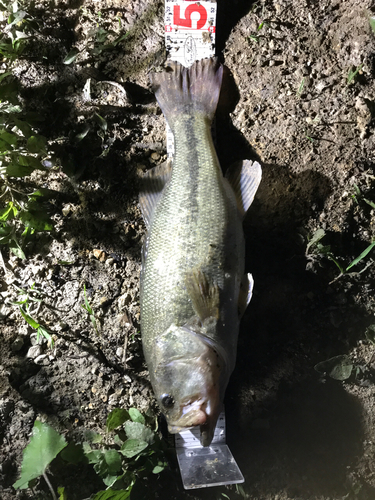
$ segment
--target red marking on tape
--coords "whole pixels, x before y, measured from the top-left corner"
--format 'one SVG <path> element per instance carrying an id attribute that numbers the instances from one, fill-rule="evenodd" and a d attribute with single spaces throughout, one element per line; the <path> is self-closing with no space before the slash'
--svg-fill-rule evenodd
<path id="1" fill-rule="evenodd" d="M 180 17 L 180 6 L 173 6 L 173 24 L 183 27 L 188 28 L 193 28 L 193 22 L 191 17 L 194 12 L 198 12 L 201 18 L 197 22 L 197 30 L 202 29 L 205 25 L 207 21 L 207 12 L 206 8 L 201 5 L 196 4 L 192 4 L 187 6 L 185 10 L 185 18 Z"/>

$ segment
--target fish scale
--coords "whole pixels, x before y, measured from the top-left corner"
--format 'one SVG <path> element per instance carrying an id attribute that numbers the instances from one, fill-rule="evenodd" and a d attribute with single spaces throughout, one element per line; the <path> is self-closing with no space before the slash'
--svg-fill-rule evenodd
<path id="1" fill-rule="evenodd" d="M 261 177 L 260 164 L 245 162 L 241 170 L 229 169 L 229 181 L 223 177 L 211 136 L 211 125 L 221 88 L 222 68 L 215 58 L 194 63 L 188 70 L 177 63 L 172 63 L 168 71 L 153 75 L 152 81 L 156 96 L 174 136 L 175 142 L 175 154 L 171 174 L 167 164 L 157 167 L 145 175 L 145 191 L 140 193 L 140 203 L 148 231 L 143 251 L 140 298 L 143 349 L 156 398 L 167 420 L 169 432 L 176 433 L 187 428 L 200 426 L 201 444 L 206 447 L 211 443 L 228 381 L 235 364 L 237 340 L 240 317 L 251 297 L 252 277 L 244 274 L 244 242 L 242 219 L 254 196 Z"/>

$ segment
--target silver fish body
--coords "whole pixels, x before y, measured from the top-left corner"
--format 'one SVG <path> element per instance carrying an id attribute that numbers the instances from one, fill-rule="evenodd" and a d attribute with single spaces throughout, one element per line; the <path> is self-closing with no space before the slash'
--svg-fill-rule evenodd
<path id="1" fill-rule="evenodd" d="M 153 82 L 158 100 L 175 137 L 175 154 L 171 176 L 167 170 L 153 176 L 149 195 L 141 196 L 141 205 L 148 227 L 141 277 L 141 325 L 143 348 L 154 392 L 162 411 L 166 416 L 170 433 L 194 426 L 200 425 L 202 445 L 206 446 L 210 444 L 229 378 L 235 364 L 240 315 L 251 298 L 252 282 L 251 276 L 244 276 L 244 241 L 242 221 L 245 202 L 234 194 L 249 180 L 241 171 L 232 174 L 234 189 L 222 174 L 211 136 L 211 124 L 220 91 L 222 68 L 214 59 L 197 62 L 188 70 L 177 64 L 173 65 L 171 72 L 155 75 Z M 248 163 L 247 170 L 252 170 L 251 191 L 249 195 L 252 199 L 260 180 L 260 165 Z M 165 180 L 165 187 L 159 193 L 160 185 L 160 179 Z"/>

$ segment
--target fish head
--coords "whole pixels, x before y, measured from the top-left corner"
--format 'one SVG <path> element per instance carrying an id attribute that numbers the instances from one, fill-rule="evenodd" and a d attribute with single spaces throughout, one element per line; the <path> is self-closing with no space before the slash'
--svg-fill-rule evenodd
<path id="1" fill-rule="evenodd" d="M 225 355 L 213 341 L 187 327 L 172 326 L 159 337 L 154 351 L 153 370 L 151 376 L 153 388 L 160 407 L 167 420 L 169 433 L 178 433 L 189 428 L 199 426 L 201 433 L 201 444 L 208 447 L 211 442 L 218 417 L 220 413 L 226 384 L 225 380 L 226 364 Z"/>

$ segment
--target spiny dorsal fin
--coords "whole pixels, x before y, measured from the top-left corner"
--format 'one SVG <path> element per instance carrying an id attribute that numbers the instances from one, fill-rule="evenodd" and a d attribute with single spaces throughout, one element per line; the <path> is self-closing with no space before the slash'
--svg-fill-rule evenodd
<path id="1" fill-rule="evenodd" d="M 243 217 L 252 203 L 262 177 L 262 170 L 260 165 L 257 161 L 253 162 L 249 160 L 245 160 L 242 162 L 237 162 L 229 167 L 225 175 L 231 186 L 236 196 L 238 208 Z"/>
<path id="2" fill-rule="evenodd" d="M 139 204 L 145 223 L 147 230 L 149 229 L 156 206 L 161 196 L 165 186 L 171 177 L 172 168 L 172 164 L 171 160 L 168 160 L 153 168 L 141 176 L 141 189 L 139 195 Z"/>
<path id="3" fill-rule="evenodd" d="M 252 275 L 249 273 L 244 275 L 241 281 L 240 288 L 238 303 L 238 308 L 239 316 L 241 319 L 251 299 L 253 290 L 254 282 Z"/>
<path id="4" fill-rule="evenodd" d="M 219 315 L 220 293 L 219 288 L 215 283 L 210 282 L 206 275 L 200 270 L 194 270 L 186 275 L 186 285 L 187 291 L 192 301 L 193 307 L 195 312 L 202 322 L 206 319 L 211 317 L 218 319 Z"/>

